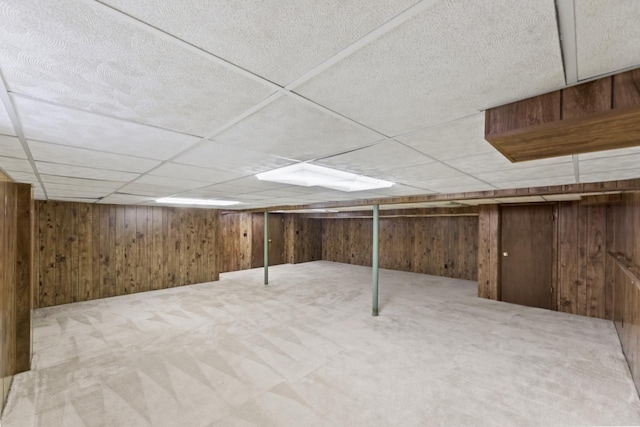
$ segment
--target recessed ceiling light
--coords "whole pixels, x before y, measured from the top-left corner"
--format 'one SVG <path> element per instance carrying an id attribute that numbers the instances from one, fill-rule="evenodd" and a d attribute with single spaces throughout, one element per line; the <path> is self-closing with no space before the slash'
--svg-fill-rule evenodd
<path id="1" fill-rule="evenodd" d="M 313 186 L 319 186 L 336 190 L 348 192 L 359 191 L 391 187 L 394 183 L 387 181 L 368 177 L 325 167 L 314 165 L 307 163 L 300 163 L 262 173 L 257 174 L 256 177 L 261 180 L 308 187 Z"/>
<path id="2" fill-rule="evenodd" d="M 173 198 L 170 197 L 166 198 L 161 198 L 156 200 L 157 203 L 172 204 L 200 205 L 219 206 L 229 206 L 238 204 L 241 202 L 235 201 L 204 199 L 180 198 Z"/>

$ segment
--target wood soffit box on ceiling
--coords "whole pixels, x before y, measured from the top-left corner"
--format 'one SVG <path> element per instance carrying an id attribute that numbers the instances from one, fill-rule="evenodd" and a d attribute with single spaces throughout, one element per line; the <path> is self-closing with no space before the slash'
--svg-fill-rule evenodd
<path id="1" fill-rule="evenodd" d="M 487 110 L 485 114 L 485 139 L 512 162 L 517 162 L 636 146 L 640 144 L 640 68 L 630 71 Z"/>

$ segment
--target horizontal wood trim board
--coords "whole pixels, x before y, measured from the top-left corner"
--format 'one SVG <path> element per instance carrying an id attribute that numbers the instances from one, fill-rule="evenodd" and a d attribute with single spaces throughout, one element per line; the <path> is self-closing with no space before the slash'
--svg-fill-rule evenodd
<path id="1" fill-rule="evenodd" d="M 384 205 L 452 201 L 462 201 L 472 199 L 480 200 L 526 196 L 530 195 L 543 196 L 605 192 L 616 191 L 625 192 L 640 191 L 640 178 L 635 179 L 549 186 L 493 190 L 460 193 L 419 195 L 355 200 L 357 201 L 322 202 L 303 205 L 286 205 L 231 211 L 226 211 L 231 213 L 246 212 L 259 212 L 280 210 L 285 211 L 311 209 L 320 209 L 343 208 L 363 206 L 370 206 L 376 204 Z"/>

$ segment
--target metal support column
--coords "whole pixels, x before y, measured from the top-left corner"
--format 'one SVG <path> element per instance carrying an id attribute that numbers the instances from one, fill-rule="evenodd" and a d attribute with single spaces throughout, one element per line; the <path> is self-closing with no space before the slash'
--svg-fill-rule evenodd
<path id="1" fill-rule="evenodd" d="M 268 285 L 268 268 L 269 248 L 268 225 L 268 213 L 266 210 L 264 213 L 264 285 Z"/>
<path id="2" fill-rule="evenodd" d="M 373 211 L 373 248 L 372 259 L 373 281 L 373 287 L 372 291 L 373 295 L 372 300 L 372 316 L 378 316 L 378 271 L 379 249 L 379 205 L 375 204 Z"/>

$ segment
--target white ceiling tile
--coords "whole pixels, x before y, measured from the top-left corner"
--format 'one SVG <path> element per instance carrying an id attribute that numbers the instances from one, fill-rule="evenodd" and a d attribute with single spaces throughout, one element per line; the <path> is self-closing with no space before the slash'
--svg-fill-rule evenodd
<path id="1" fill-rule="evenodd" d="M 640 154 L 634 154 L 630 155 L 598 158 L 583 160 L 581 156 L 579 158 L 579 167 L 580 175 L 585 174 L 593 174 L 597 173 L 628 169 L 633 169 L 637 170 L 640 176 Z"/>
<path id="2" fill-rule="evenodd" d="M 166 163 L 149 173 L 149 175 L 168 177 L 213 183 L 223 182 L 242 177 L 242 174 L 231 171 L 225 171 L 217 169 L 205 168 L 175 163 Z"/>
<path id="3" fill-rule="evenodd" d="M 422 181 L 421 185 L 427 188 L 431 191 L 445 194 L 452 193 L 457 193 L 471 191 L 482 191 L 495 189 L 495 187 L 491 185 L 466 175 L 462 175 L 458 176 L 445 178 L 435 178 Z"/>
<path id="4" fill-rule="evenodd" d="M 610 181 L 632 179 L 640 178 L 640 168 L 635 168 L 631 169 L 619 170 L 606 171 L 594 173 L 590 173 L 580 174 L 580 181 L 584 183 L 589 182 L 593 182 Z"/>
<path id="5" fill-rule="evenodd" d="M 14 181 L 20 183 L 27 183 L 35 185 L 40 186 L 40 184 L 36 176 L 33 171 L 21 172 L 11 171 L 13 172 L 8 172 Z"/>
<path id="6" fill-rule="evenodd" d="M 92 179 L 87 179 L 53 175 L 43 174 L 39 174 L 45 185 L 50 184 L 84 187 L 96 188 L 115 189 L 125 184 L 127 182 L 119 181 L 115 181 Z"/>
<path id="7" fill-rule="evenodd" d="M 528 2 L 525 8 L 519 0 L 495 0 L 467 2 L 438 1 L 430 8 L 341 61 L 295 90 L 302 95 L 384 133 L 393 136 L 418 128 L 447 121 L 474 113 L 481 109 L 540 94 L 562 87 L 565 83 L 556 19 L 554 1 Z"/>
<path id="8" fill-rule="evenodd" d="M 544 176 L 515 181 L 493 182 L 491 183 L 499 189 L 511 189 L 526 188 L 546 186 L 563 185 L 573 184 L 576 183 L 575 177 L 572 173 L 571 175 L 561 176 L 550 176 L 548 177 Z"/>
<path id="9" fill-rule="evenodd" d="M 128 182 L 139 177 L 139 174 L 135 173 L 116 171 L 101 169 L 97 169 L 89 167 L 75 166 L 44 162 L 36 162 L 36 167 L 40 173 L 65 177 L 80 178 L 100 180 Z"/>
<path id="10" fill-rule="evenodd" d="M 318 2 L 311 0 L 290 0 L 274 2 L 241 1 L 233 2 L 205 2 L 198 0 L 171 2 L 152 0 L 137 1 L 119 0 L 106 0 L 107 3 L 137 18 L 256 73 L 282 85 L 286 84 L 384 23 L 413 4 L 417 0 L 370 0 L 366 2 L 337 0 Z"/>
<path id="11" fill-rule="evenodd" d="M 268 95 L 272 90 L 265 85 L 222 66 L 200 55 L 178 46 L 136 26 L 127 19 L 119 19 L 104 11 L 104 6 L 91 2 L 79 2 L 71 0 L 50 0 L 44 8 L 40 0 L 23 0 L 4 4 L 4 13 L 13 17 L 4 20 L 0 30 L 0 55 L 3 59 L 3 72 L 10 91 L 62 104 L 196 135 L 203 135 L 224 124 Z"/>
<path id="12" fill-rule="evenodd" d="M 0 135 L 10 135 L 15 136 L 15 132 L 11 121 L 8 115 L 3 103 L 0 102 Z"/>
<path id="13" fill-rule="evenodd" d="M 215 136 L 215 141 L 254 151 L 303 161 L 353 149 L 373 143 L 381 138 L 377 133 L 350 123 L 321 111 L 291 97 L 283 96 L 219 135 Z"/>
<path id="14" fill-rule="evenodd" d="M 494 172 L 484 173 L 473 175 L 483 180 L 492 184 L 507 183 L 514 181 L 532 180 L 533 181 L 548 178 L 570 176 L 574 174 L 573 162 L 566 162 L 562 163 L 541 165 L 522 168 L 516 167 L 504 170 L 499 170 Z"/>
<path id="15" fill-rule="evenodd" d="M 461 172 L 454 169 L 441 163 L 433 162 L 435 163 L 422 164 L 414 166 L 397 168 L 383 173 L 376 177 L 398 183 L 417 187 L 429 190 L 434 190 L 425 185 L 430 182 L 439 182 L 445 179 L 451 179 L 464 176 Z"/>
<path id="16" fill-rule="evenodd" d="M 344 171 L 360 174 L 374 178 L 381 179 L 388 170 L 423 164 L 433 163 L 434 160 L 402 144 L 392 140 L 386 140 L 375 145 L 335 156 L 330 157 L 312 162 L 312 163 Z"/>
<path id="17" fill-rule="evenodd" d="M 126 121 L 32 100 L 15 95 L 13 99 L 21 121 L 25 135 L 28 139 L 44 141 L 119 154 L 165 160 L 198 142 L 201 138 Z"/>
<path id="18" fill-rule="evenodd" d="M 46 186 L 47 194 L 50 199 L 69 198 L 87 198 L 98 199 L 107 195 L 112 192 L 108 190 L 85 189 L 75 188 L 66 189 L 62 188 L 49 188 L 52 186 Z"/>
<path id="19" fill-rule="evenodd" d="M 212 141 L 206 141 L 184 154 L 174 159 L 174 162 L 184 164 L 233 172 L 243 175 L 250 175 L 278 168 L 294 163 L 294 162 L 266 154 L 248 150 L 219 143 Z"/>
<path id="20" fill-rule="evenodd" d="M 218 191 L 207 188 L 201 188 L 199 189 L 191 190 L 179 193 L 178 197 L 190 198 L 209 199 L 232 198 L 236 196 L 227 192 Z"/>
<path id="21" fill-rule="evenodd" d="M 439 160 L 447 160 L 472 155 L 488 154 L 498 152 L 484 138 L 484 112 L 434 126 L 428 127 L 394 138 L 426 154 Z"/>
<path id="22" fill-rule="evenodd" d="M 28 141 L 29 146 L 36 161 L 55 163 L 78 166 L 88 166 L 101 169 L 129 172 L 137 172 L 141 173 L 146 171 L 161 163 L 160 161 L 100 152 L 79 148 L 36 141 Z"/>
<path id="23" fill-rule="evenodd" d="M 72 192 L 73 190 L 84 191 L 94 191 L 97 193 L 101 193 L 103 196 L 115 191 L 124 185 L 124 183 L 106 181 L 76 180 L 77 182 L 73 184 L 52 183 L 44 181 L 47 191 L 67 191 Z"/>
<path id="24" fill-rule="evenodd" d="M 0 135 L 0 156 L 27 159 L 26 154 L 20 142 L 17 137 L 13 137 L 4 135 Z"/>
<path id="25" fill-rule="evenodd" d="M 399 196 L 416 195 L 431 194 L 423 189 L 415 187 L 408 186 L 400 184 L 394 184 L 392 187 L 373 190 L 371 190 L 382 197 Z"/>
<path id="26" fill-rule="evenodd" d="M 273 189 L 279 189 L 291 186 L 285 184 L 274 182 L 264 181 L 260 180 L 254 176 L 245 176 L 247 177 L 240 178 L 221 185 L 229 184 L 230 185 L 234 185 L 243 188 L 249 188 L 253 190 L 251 192 Z"/>
<path id="27" fill-rule="evenodd" d="M 471 175 L 477 175 L 490 173 L 498 171 L 515 171 L 524 170 L 530 168 L 563 163 L 572 163 L 572 156 L 566 156 L 522 162 L 512 163 L 500 153 L 495 151 L 491 153 L 479 155 L 471 155 L 448 160 L 445 163 Z M 537 174 L 542 169 L 535 169 L 532 173 Z"/>
<path id="28" fill-rule="evenodd" d="M 185 179 L 181 179 L 173 177 L 167 177 L 151 175 L 144 175 L 137 179 L 134 183 L 141 184 L 147 184 L 182 190 L 197 188 L 206 186 L 208 183 L 204 182 Z"/>
<path id="29" fill-rule="evenodd" d="M 109 196 L 100 200 L 98 203 L 103 204 L 125 204 L 132 205 L 153 202 L 154 198 L 152 197 L 148 197 L 116 193 Z"/>
<path id="30" fill-rule="evenodd" d="M 98 198 L 92 198 L 70 197 L 50 197 L 51 200 L 55 200 L 69 202 L 90 203 L 95 203 L 100 199 Z"/>
<path id="31" fill-rule="evenodd" d="M 171 196 L 175 194 L 180 192 L 180 189 L 175 187 L 171 187 L 149 184 L 135 183 L 135 182 L 126 185 L 119 190 L 118 193 L 131 195 L 144 196 L 152 198 L 165 197 Z"/>
<path id="32" fill-rule="evenodd" d="M 640 66 L 640 51 L 638 47 L 640 43 L 640 3 L 636 0 L 576 0 L 575 5 L 576 41 L 579 79 L 585 79 L 626 68 Z"/>
<path id="33" fill-rule="evenodd" d="M 611 150 L 601 151 L 589 153 L 579 154 L 580 161 L 587 160 L 603 158 L 608 157 L 614 157 L 631 155 L 640 154 L 640 146 L 633 147 Z"/>
<path id="34" fill-rule="evenodd" d="M 11 172 L 33 172 L 31 165 L 28 160 L 23 159 L 19 159 L 11 157 L 0 157 L 0 168 L 6 171 Z"/>

